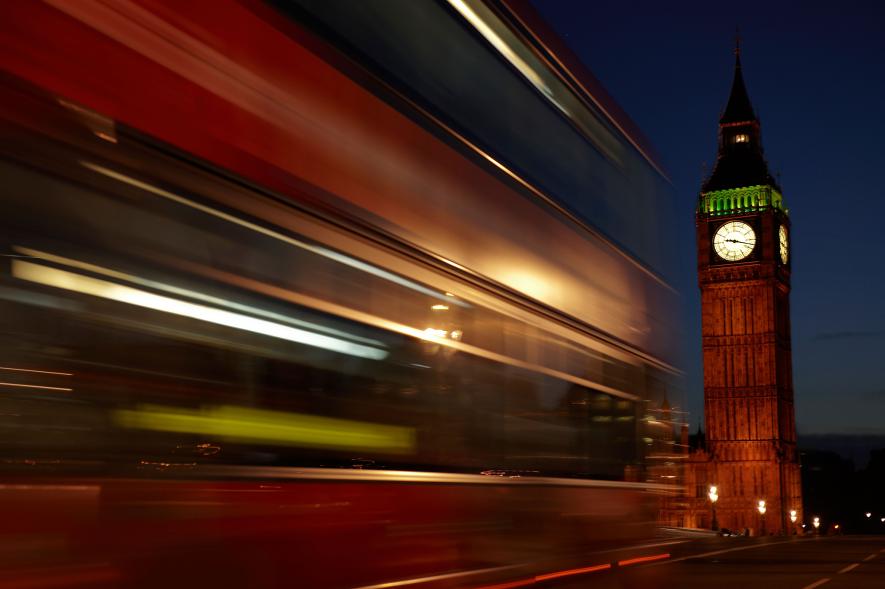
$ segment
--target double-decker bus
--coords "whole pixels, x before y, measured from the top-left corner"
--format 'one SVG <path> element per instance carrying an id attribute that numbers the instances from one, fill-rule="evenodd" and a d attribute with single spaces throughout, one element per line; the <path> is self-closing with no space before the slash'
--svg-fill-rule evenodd
<path id="1" fill-rule="evenodd" d="M 665 446 L 674 432 L 658 409 L 680 389 L 673 351 L 678 297 L 668 282 L 672 257 L 664 231 L 674 203 L 667 181 L 640 134 L 525 3 L 472 0 L 363 2 L 215 0 L 14 1 L 0 5 L 0 126 L 0 249 L 0 585 L 38 587 L 517 587 L 579 576 L 628 574 L 628 565 L 667 557 L 653 537 L 656 502 L 676 481 Z"/>

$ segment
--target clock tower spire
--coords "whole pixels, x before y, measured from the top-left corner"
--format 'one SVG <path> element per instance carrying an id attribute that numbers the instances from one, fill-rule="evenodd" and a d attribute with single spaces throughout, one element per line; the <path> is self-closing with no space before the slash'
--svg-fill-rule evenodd
<path id="1" fill-rule="evenodd" d="M 729 98 L 719 120 L 717 161 L 710 176 L 702 183 L 696 214 L 699 286 L 701 290 L 706 452 L 692 460 L 687 478 L 695 483 L 692 492 L 702 505 L 707 486 L 716 485 L 719 499 L 716 505 L 719 525 L 734 529 L 750 529 L 757 533 L 789 533 L 795 529 L 790 515 L 801 518 L 802 504 L 794 413 L 789 306 L 791 260 L 789 249 L 790 221 L 780 187 L 770 173 L 763 153 L 760 122 L 749 98 L 743 76 L 739 40 L 736 44 L 734 74 Z M 762 500 L 766 509 L 758 509 Z"/>

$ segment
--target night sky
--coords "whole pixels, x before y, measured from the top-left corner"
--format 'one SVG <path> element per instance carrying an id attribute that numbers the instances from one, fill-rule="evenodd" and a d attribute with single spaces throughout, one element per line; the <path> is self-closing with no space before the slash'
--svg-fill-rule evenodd
<path id="1" fill-rule="evenodd" d="M 679 222 L 672 232 L 683 258 L 676 286 L 685 298 L 685 385 L 693 429 L 703 416 L 699 296 L 695 267 L 694 211 L 704 163 L 711 167 L 715 161 L 718 117 L 726 102 L 733 74 L 735 26 L 741 27 L 743 72 L 748 91 L 762 125 L 763 143 L 771 172 L 779 175 L 791 216 L 793 367 L 800 444 L 804 433 L 885 434 L 885 102 L 885 2 L 662 2 L 533 0 L 538 9 L 642 129 L 659 152 L 678 195 Z"/>

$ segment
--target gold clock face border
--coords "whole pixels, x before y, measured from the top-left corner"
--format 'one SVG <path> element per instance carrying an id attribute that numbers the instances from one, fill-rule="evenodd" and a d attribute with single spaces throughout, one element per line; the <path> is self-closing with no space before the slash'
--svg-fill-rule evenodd
<path id="1" fill-rule="evenodd" d="M 714 252 L 719 260 L 726 262 L 739 262 L 747 259 L 756 249 L 756 232 L 749 223 L 739 220 L 732 220 L 724 223 L 717 228 L 711 241 Z M 739 244 L 734 246 L 725 246 L 728 242 Z M 738 226 L 745 228 L 737 232 Z M 742 239 L 737 241 L 736 236 Z"/>
<path id="2" fill-rule="evenodd" d="M 783 264 L 787 266 L 789 259 L 789 253 L 788 230 L 784 224 L 780 224 L 778 231 L 779 253 L 780 259 Z"/>

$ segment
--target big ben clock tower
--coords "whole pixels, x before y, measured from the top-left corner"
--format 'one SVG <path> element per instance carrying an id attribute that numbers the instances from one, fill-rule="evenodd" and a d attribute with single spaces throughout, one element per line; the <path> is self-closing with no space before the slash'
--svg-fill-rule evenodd
<path id="1" fill-rule="evenodd" d="M 790 517 L 802 522 L 802 504 L 794 411 L 789 304 L 791 262 L 789 217 L 779 186 L 769 172 L 762 150 L 760 123 L 748 97 L 743 78 L 738 45 L 731 93 L 719 122 L 718 158 L 712 173 L 702 185 L 696 216 L 699 286 L 701 291 L 706 439 L 706 484 L 716 486 L 719 499 L 715 506 L 720 527 L 751 530 L 758 534 L 791 532 L 795 527 Z"/>

